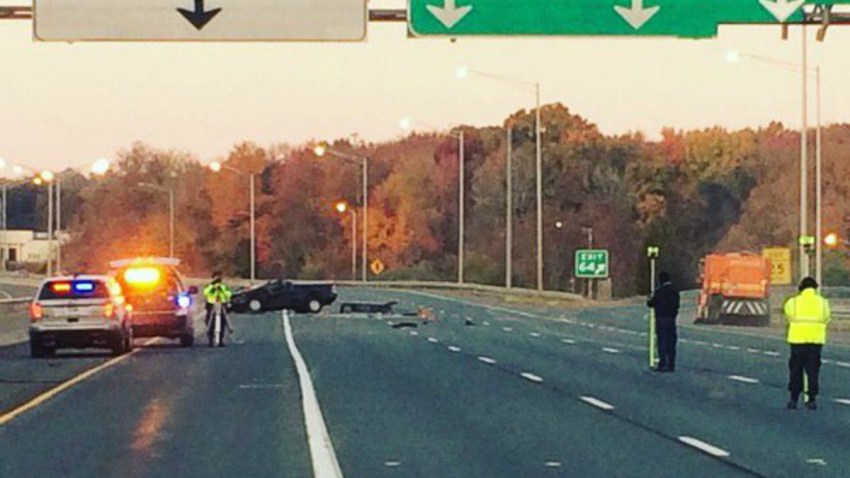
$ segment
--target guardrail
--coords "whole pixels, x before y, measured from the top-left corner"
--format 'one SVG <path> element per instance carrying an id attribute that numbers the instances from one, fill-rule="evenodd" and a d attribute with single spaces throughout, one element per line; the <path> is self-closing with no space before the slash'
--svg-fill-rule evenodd
<path id="1" fill-rule="evenodd" d="M 336 286 L 349 287 L 364 287 L 410 289 L 450 289 L 523 296 L 576 301 L 586 301 L 587 299 L 580 295 L 568 292 L 554 291 L 539 291 L 534 289 L 514 288 L 508 288 L 496 286 L 467 283 L 423 281 L 371 281 L 367 282 L 355 281 L 335 281 Z"/>

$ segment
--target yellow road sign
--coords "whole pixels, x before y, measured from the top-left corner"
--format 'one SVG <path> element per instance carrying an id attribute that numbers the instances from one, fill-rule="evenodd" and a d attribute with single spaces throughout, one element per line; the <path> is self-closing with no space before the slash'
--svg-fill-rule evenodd
<path id="1" fill-rule="evenodd" d="M 791 248 L 778 248 L 763 248 L 762 255 L 770 260 L 772 265 L 771 280 L 771 285 L 787 285 L 792 283 Z"/>
<path id="2" fill-rule="evenodd" d="M 376 259 L 370 263 L 370 268 L 374 275 L 380 275 L 386 268 L 385 264 L 379 259 Z"/>

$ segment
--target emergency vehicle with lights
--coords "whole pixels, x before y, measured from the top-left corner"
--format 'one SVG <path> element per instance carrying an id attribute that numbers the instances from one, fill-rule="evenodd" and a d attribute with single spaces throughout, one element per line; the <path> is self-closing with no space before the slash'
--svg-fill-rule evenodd
<path id="1" fill-rule="evenodd" d="M 30 306 L 30 318 L 29 335 L 31 357 L 36 358 L 53 355 L 59 348 L 109 348 L 115 356 L 131 351 L 133 342 L 132 311 L 127 303 L 120 286 L 112 277 L 101 275 L 77 275 L 48 278 L 42 282 Z"/>
<path id="2" fill-rule="evenodd" d="M 179 339 L 181 347 L 191 347 L 194 343 L 194 330 L 195 300 L 193 296 L 198 294 L 197 286 L 185 287 L 177 268 L 180 259 L 150 257 L 110 261 L 110 274 L 120 285 L 129 304 L 133 311 L 133 333 L 135 337 L 163 337 L 171 339 Z"/>

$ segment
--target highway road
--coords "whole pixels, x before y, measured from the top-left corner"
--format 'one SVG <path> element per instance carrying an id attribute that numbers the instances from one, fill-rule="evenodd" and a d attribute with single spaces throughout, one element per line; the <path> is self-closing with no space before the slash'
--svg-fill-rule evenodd
<path id="1" fill-rule="evenodd" d="M 401 308 L 429 307 L 438 319 L 427 323 L 402 317 L 344 317 L 333 313 L 284 319 L 280 313 L 234 317 L 236 342 L 223 349 L 182 349 L 165 340 L 142 345 L 131 355 L 115 359 L 100 353 L 64 353 L 55 359 L 31 360 L 25 343 L 0 347 L 0 477 L 66 476 L 307 477 L 334 457 L 343 475 L 353 477 L 481 477 L 614 476 L 647 477 L 787 476 L 844 477 L 850 475 L 850 346 L 833 344 L 826 348 L 819 411 L 784 410 L 787 347 L 778 336 L 762 336 L 760 330 L 682 326 L 678 369 L 675 374 L 658 374 L 647 370 L 645 309 L 637 305 L 571 310 L 530 306 L 499 306 L 427 292 L 342 289 L 342 300 L 399 300 Z M 304 415 L 301 400 L 306 378 L 317 397 L 322 416 Z M 285 333 L 285 322 L 291 325 L 292 339 L 309 372 L 299 376 Z M 317 423 L 325 427 L 332 454 L 322 448 Z"/>

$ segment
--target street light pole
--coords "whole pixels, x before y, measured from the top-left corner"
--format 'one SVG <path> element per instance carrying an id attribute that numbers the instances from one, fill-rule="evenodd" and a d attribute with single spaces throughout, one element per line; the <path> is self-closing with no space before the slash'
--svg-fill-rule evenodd
<path id="1" fill-rule="evenodd" d="M 807 41 L 806 26 L 802 24 L 802 108 L 801 147 L 800 152 L 801 156 L 800 169 L 800 237 L 808 235 L 807 224 L 807 151 L 808 146 L 807 142 L 808 124 L 807 112 L 808 104 L 808 76 L 807 53 Z M 798 240 L 799 245 L 800 265 L 800 272 L 803 277 L 810 275 L 809 258 L 804 246 Z"/>
<path id="2" fill-rule="evenodd" d="M 362 157 L 362 192 L 363 196 L 362 241 L 362 282 L 367 282 L 368 278 L 367 268 L 368 266 L 368 210 L 368 157 Z"/>
<path id="3" fill-rule="evenodd" d="M 542 159 L 540 122 L 541 124 L 540 99 L 540 85 L 538 81 L 535 85 L 535 97 L 536 101 L 535 114 L 536 159 L 536 192 L 537 214 L 537 287 L 538 291 L 544 290 L 543 279 L 543 240 L 542 236 L 543 232 L 542 181 Z"/>
<path id="4" fill-rule="evenodd" d="M 253 285 L 256 277 L 256 256 L 255 233 L 255 173 L 251 172 L 249 177 L 250 183 L 250 281 Z"/>
<path id="5" fill-rule="evenodd" d="M 56 211 L 56 226 L 55 230 L 56 240 L 56 269 L 60 274 L 62 270 L 61 247 L 62 247 L 61 242 L 61 180 L 59 174 L 56 177 L 55 191 Z"/>
<path id="6" fill-rule="evenodd" d="M 357 214 L 354 208 L 351 208 L 352 219 L 351 236 L 352 240 L 351 261 L 351 273 L 352 281 L 356 281 L 357 271 Z"/>
<path id="7" fill-rule="evenodd" d="M 172 185 L 168 190 L 169 196 L 169 257 L 174 257 L 174 190 Z"/>
<path id="8" fill-rule="evenodd" d="M 461 129 L 458 136 L 458 166 L 459 172 L 458 176 L 459 180 L 459 193 L 458 206 L 459 212 L 458 219 L 459 223 L 458 232 L 458 284 L 464 284 L 464 227 L 465 223 L 464 214 L 465 192 L 465 172 L 464 164 L 465 160 L 464 153 L 464 131 Z"/>
<path id="9" fill-rule="evenodd" d="M 53 275 L 53 264 L 52 259 L 53 249 L 53 199 L 52 201 L 53 193 L 53 182 L 48 180 L 48 242 L 47 265 L 47 276 L 49 277 Z"/>
<path id="10" fill-rule="evenodd" d="M 505 252 L 506 256 L 505 261 L 505 268 L 506 272 L 505 281 L 505 285 L 508 289 L 512 288 L 512 243 L 513 239 L 512 222 L 513 211 L 512 194 L 512 129 L 509 125 L 506 129 L 506 211 Z"/>
<path id="11" fill-rule="evenodd" d="M 821 88 L 820 67 L 815 67 L 816 83 L 816 119 L 817 123 L 816 136 L 816 232 L 816 280 L 823 288 L 823 276 L 822 272 L 823 266 L 823 255 L 822 246 L 823 241 L 822 218 L 822 137 L 821 110 Z"/>

